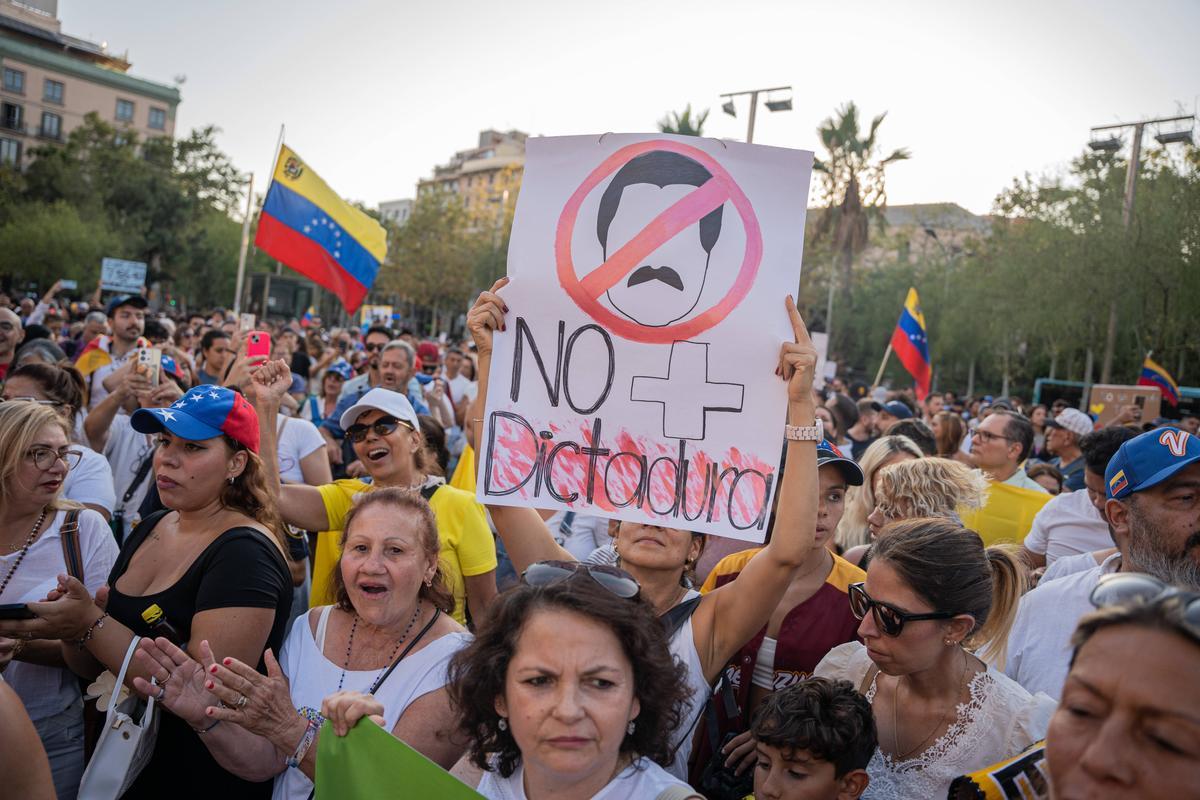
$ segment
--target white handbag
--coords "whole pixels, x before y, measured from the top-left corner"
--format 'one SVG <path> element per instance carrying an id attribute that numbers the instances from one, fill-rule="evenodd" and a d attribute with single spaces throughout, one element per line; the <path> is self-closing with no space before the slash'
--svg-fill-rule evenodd
<path id="1" fill-rule="evenodd" d="M 77 800 L 115 800 L 125 794 L 153 755 L 158 725 L 154 696 L 144 700 L 134 692 L 118 704 L 119 691 L 124 682 L 127 669 L 141 637 L 134 636 L 128 648 L 107 707 L 105 723 L 93 754 L 83 775 Z"/>

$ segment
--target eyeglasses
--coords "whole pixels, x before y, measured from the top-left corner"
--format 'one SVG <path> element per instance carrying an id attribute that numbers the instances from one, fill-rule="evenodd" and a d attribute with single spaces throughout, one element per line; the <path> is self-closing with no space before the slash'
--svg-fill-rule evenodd
<path id="1" fill-rule="evenodd" d="M 1181 604 L 1183 626 L 1196 640 L 1200 642 L 1200 594 L 1182 590 L 1147 574 L 1133 573 L 1115 573 L 1102 576 L 1090 595 L 1090 601 L 1097 609 L 1133 603 L 1155 604 L 1178 598 Z"/>
<path id="2" fill-rule="evenodd" d="M 384 416 L 369 425 L 363 424 L 355 424 L 345 430 L 346 436 L 354 443 L 359 443 L 365 440 L 369 430 L 373 430 L 377 436 L 383 437 L 391 434 L 401 425 L 413 431 L 412 425 L 390 416 Z"/>
<path id="3" fill-rule="evenodd" d="M 28 451 L 27 455 L 39 469 L 44 471 L 52 469 L 57 460 L 61 460 L 70 470 L 78 466 L 82 458 L 82 452 L 77 450 L 61 450 L 57 451 L 49 448 L 35 447 Z"/>
<path id="4" fill-rule="evenodd" d="M 616 567 L 568 561 L 542 561 L 530 565 L 522 575 L 522 580 L 528 585 L 536 587 L 545 587 L 569 580 L 580 574 L 585 574 L 609 592 L 623 599 L 632 599 L 640 593 L 640 585 L 630 574 Z"/>
<path id="5" fill-rule="evenodd" d="M 1012 441 L 1009 437 L 981 430 L 977 430 L 973 435 L 983 443 L 987 443 L 994 440 Z"/>
<path id="6" fill-rule="evenodd" d="M 857 619 L 862 620 L 869 611 L 872 613 L 875 623 L 886 636 L 897 637 L 902 633 L 905 623 L 924 620 L 944 620 L 953 618 L 958 615 L 946 612 L 916 613 L 905 612 L 889 604 L 875 600 L 866 593 L 863 582 L 857 582 L 849 585 L 849 600 L 851 611 Z"/>
<path id="7" fill-rule="evenodd" d="M 368 352 L 373 352 L 377 351 L 382 350 L 385 345 L 377 343 L 364 343 L 364 350 Z"/>

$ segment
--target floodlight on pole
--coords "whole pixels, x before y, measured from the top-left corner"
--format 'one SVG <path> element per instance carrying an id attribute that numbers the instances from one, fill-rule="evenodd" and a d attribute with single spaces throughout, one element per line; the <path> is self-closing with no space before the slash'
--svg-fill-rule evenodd
<path id="1" fill-rule="evenodd" d="M 739 96 L 750 95 L 750 106 L 746 142 L 752 143 L 758 103 L 758 98 L 761 93 L 792 92 L 792 86 L 781 86 L 729 93 L 725 93 L 719 96 L 726 98 L 726 102 L 722 105 L 722 109 L 731 116 L 736 116 L 733 98 Z M 765 104 L 770 112 L 792 110 L 792 99 L 789 97 L 782 100 L 768 100 Z"/>
<path id="2" fill-rule="evenodd" d="M 1122 145 L 1122 140 L 1114 136 L 1102 139 L 1095 139 L 1088 142 L 1088 147 L 1096 152 L 1106 152 L 1110 153 L 1118 151 Z"/>
<path id="3" fill-rule="evenodd" d="M 1194 143 L 1192 130 L 1181 130 L 1156 133 L 1155 140 L 1163 146 L 1174 143 L 1181 143 L 1192 144 Z"/>

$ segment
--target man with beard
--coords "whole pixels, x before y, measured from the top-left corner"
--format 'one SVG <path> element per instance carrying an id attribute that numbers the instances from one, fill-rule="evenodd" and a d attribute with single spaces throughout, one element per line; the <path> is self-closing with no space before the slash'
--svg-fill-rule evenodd
<path id="1" fill-rule="evenodd" d="M 1005 672 L 1032 693 L 1042 691 L 1058 699 L 1070 664 L 1072 635 L 1080 617 L 1091 611 L 1090 594 L 1102 575 L 1114 572 L 1146 573 L 1187 591 L 1200 591 L 1200 439 L 1185 431 L 1168 427 L 1146 432 L 1122 444 L 1110 461 L 1105 472 L 1106 501 L 1104 511 L 1117 552 L 1095 568 L 1042 583 L 1022 598 L 1009 640 Z"/>
<path id="2" fill-rule="evenodd" d="M 92 340 L 77 359 L 76 365 L 88 380 L 89 410 L 96 407 L 116 386 L 117 377 L 115 373 L 138 348 L 149 346 L 149 342 L 142 338 L 145 321 L 145 311 L 148 306 L 146 299 L 139 295 L 121 295 L 112 299 L 107 306 L 107 318 L 111 335 L 101 335 Z"/>

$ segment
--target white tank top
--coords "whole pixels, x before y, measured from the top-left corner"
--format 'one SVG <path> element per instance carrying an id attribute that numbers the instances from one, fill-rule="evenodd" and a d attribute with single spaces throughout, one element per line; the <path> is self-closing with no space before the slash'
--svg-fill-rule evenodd
<path id="1" fill-rule="evenodd" d="M 681 780 L 687 780 L 687 766 L 696 724 L 706 705 L 711 693 L 711 687 L 705 677 L 700 658 L 694 642 L 693 617 L 689 617 L 670 640 L 669 649 L 672 655 L 687 668 L 686 682 L 690 699 L 685 707 L 680 727 L 672 736 L 672 746 L 677 748 L 675 758 L 667 771 Z M 698 596 L 699 591 L 689 590 L 680 602 L 684 602 Z"/>
<path id="2" fill-rule="evenodd" d="M 641 758 L 631 764 L 598 792 L 590 800 L 653 800 L 665 790 L 676 786 L 690 790 L 688 786 L 675 778 L 660 766 L 645 758 Z M 492 771 L 485 772 L 476 792 L 489 800 L 527 800 L 523 782 L 523 765 L 519 765 L 507 779 Z"/>

